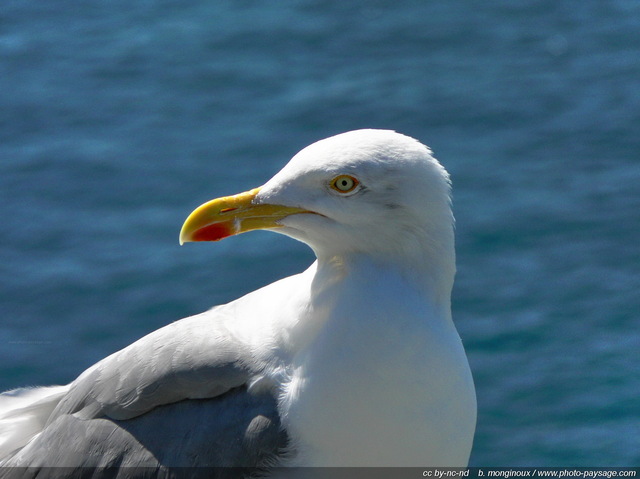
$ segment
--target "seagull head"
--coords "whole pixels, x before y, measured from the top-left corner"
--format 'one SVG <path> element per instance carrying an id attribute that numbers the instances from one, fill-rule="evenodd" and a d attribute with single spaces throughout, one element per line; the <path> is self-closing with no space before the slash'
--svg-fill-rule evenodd
<path id="1" fill-rule="evenodd" d="M 404 262 L 412 267 L 425 262 L 442 270 L 449 270 L 452 282 L 455 268 L 453 246 L 453 218 L 450 206 L 450 187 L 449 176 L 427 147 L 416 140 L 393 131 L 368 129 L 348 132 L 316 142 L 297 153 L 285 167 L 263 186 L 237 195 L 220 198 L 205 203 L 192 212 L 183 225 L 179 242 L 200 241 L 217 241 L 233 235 L 257 229 L 268 229 L 284 234 L 308 244 L 319 258 L 346 257 L 353 255 L 369 255 Z"/>

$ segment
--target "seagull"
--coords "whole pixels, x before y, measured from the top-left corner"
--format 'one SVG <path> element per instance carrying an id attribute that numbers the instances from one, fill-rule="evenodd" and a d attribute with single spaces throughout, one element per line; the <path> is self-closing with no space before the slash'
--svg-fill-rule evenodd
<path id="1" fill-rule="evenodd" d="M 476 424 L 476 395 L 468 360 L 451 315 L 451 293 L 455 272 L 454 221 L 451 208 L 449 175 L 423 143 L 394 131 L 366 129 L 348 132 L 316 142 L 297 153 L 283 169 L 261 187 L 204 203 L 188 216 L 180 232 L 180 243 L 215 241 L 253 230 L 270 230 L 306 243 L 318 258 L 305 272 L 274 282 L 229 303 L 167 325 L 93 365 L 69 385 L 16 389 L 0 395 L 0 467 L 24 467 L 35 476 L 40 468 L 54 467 L 104 469 L 123 467 L 151 468 L 164 472 L 184 467 L 256 469 L 267 475 L 281 467 L 358 466 L 467 467 Z"/>

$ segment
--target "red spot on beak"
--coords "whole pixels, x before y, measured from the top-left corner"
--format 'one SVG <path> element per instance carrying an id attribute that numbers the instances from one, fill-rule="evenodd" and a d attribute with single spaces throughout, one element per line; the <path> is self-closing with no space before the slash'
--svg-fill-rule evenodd
<path id="1" fill-rule="evenodd" d="M 216 223 L 209 225 L 202 228 L 193 233 L 191 240 L 195 242 L 200 241 L 218 241 L 222 239 L 232 235 L 232 233 L 229 228 L 225 223 Z"/>

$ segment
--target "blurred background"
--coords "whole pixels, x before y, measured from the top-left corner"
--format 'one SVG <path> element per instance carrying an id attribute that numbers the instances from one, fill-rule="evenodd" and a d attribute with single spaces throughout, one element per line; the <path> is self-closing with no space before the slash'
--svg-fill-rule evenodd
<path id="1" fill-rule="evenodd" d="M 277 234 L 257 232 L 220 243 L 178 246 L 178 231 L 191 209 L 209 199 L 261 185 L 306 144 L 340 132 L 367 127 L 394 129 L 426 142 L 453 176 L 459 270 L 453 298 L 453 316 L 466 346 L 477 387 L 479 414 L 472 466 L 637 466 L 640 462 L 640 325 L 640 2 L 633 0 L 446 1 L 179 1 L 175 0 L 47 1 L 2 0 L 0 20 L 0 391 L 26 385 L 68 383 L 94 362 L 167 323 L 227 301 L 307 266 L 314 258 L 304 245 Z"/>

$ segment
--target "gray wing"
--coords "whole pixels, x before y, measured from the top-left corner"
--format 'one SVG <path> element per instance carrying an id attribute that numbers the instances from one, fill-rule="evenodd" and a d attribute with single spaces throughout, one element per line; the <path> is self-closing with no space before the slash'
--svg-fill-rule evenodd
<path id="1" fill-rule="evenodd" d="M 240 477 L 240 472 L 251 472 L 271 464 L 286 446 L 287 438 L 280 425 L 275 398 L 270 393 L 249 394 L 245 388 L 236 388 L 215 399 L 203 400 L 187 400 L 159 407 L 138 417 L 122 421 L 103 418 L 84 420 L 71 415 L 60 416 L 33 442 L 6 465 L 19 468 L 3 467 L 1 473 L 20 473 L 16 477 L 49 477 L 51 471 L 58 472 L 64 477 L 104 477 L 139 477 L 143 476 L 158 477 L 158 472 L 166 472 L 172 477 Z"/>
<path id="2" fill-rule="evenodd" d="M 59 403 L 41 434 L 13 457 L 6 465 L 28 467 L 27 476 L 42 467 L 145 467 L 154 470 L 179 467 L 257 467 L 269 462 L 286 447 L 287 438 L 281 426 L 277 410 L 276 392 L 265 387 L 248 389 L 246 384 L 260 376 L 264 369 L 264 362 L 252 356 L 250 348 L 232 334 L 212 311 L 176 322 L 147 336 L 96 364 L 73 382 L 68 393 Z M 213 477 L 216 472 L 206 474 Z"/>
<path id="3" fill-rule="evenodd" d="M 217 308 L 211 311 L 175 322 L 146 336 L 122 350 L 106 358 L 87 370 L 73 383 L 69 392 L 54 411 L 51 420 L 62 414 L 72 414 L 84 419 L 105 416 L 115 419 L 127 419 L 138 416 L 157 406 L 176 402 L 185 399 L 198 399 L 215 397 L 246 382 L 251 375 L 259 373 L 264 365 L 253 356 L 249 347 L 228 331 L 219 311 L 225 308 Z"/>

